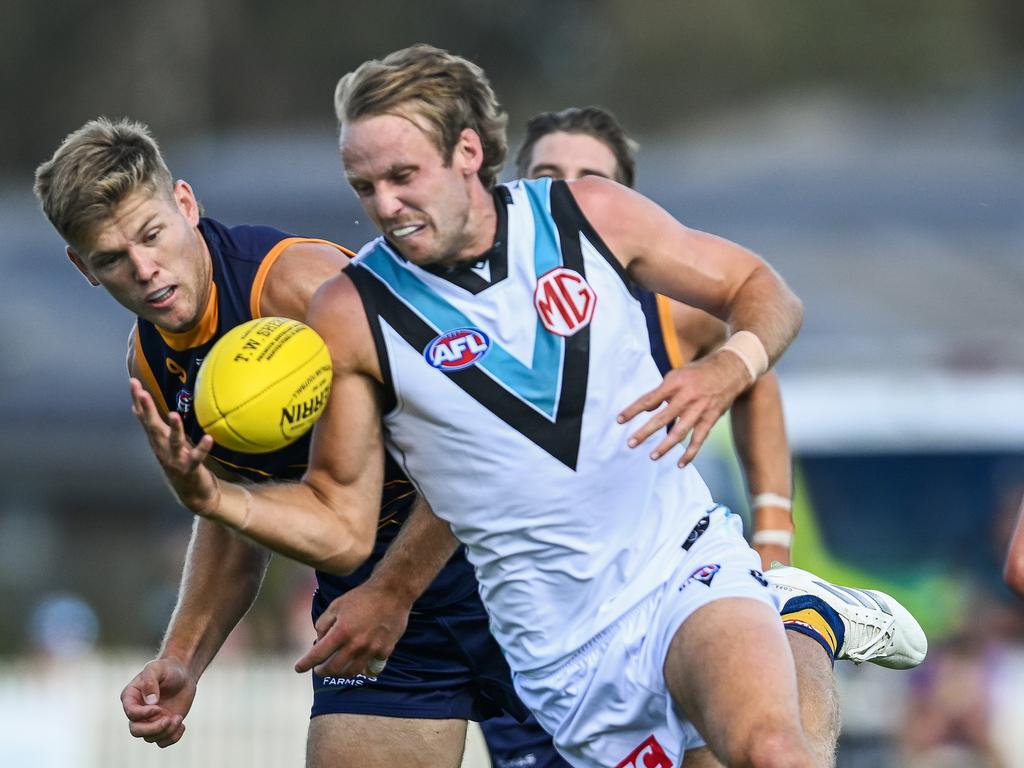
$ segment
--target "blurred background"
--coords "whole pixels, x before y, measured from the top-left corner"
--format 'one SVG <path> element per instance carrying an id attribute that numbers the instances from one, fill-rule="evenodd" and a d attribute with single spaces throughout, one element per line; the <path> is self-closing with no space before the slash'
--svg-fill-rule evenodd
<path id="1" fill-rule="evenodd" d="M 795 562 L 833 580 L 886 589 L 914 609 L 932 638 L 930 658 L 912 674 L 839 665 L 843 694 L 842 766 L 1024 766 L 1024 607 L 1000 582 L 1001 559 L 1024 489 L 1024 7 L 1015 0 L 773 0 L 567 0 L 277 3 L 266 0 L 165 0 L 49 3 L 7 0 L 0 35 L 0 232 L 0 322 L 12 332 L 0 338 L 0 468 L 0 766 L 301 766 L 310 693 L 290 665 L 313 638 L 307 615 L 312 580 L 306 569 L 276 558 L 259 602 L 204 678 L 184 741 L 166 752 L 130 739 L 117 697 L 122 687 L 155 651 L 170 613 L 191 521 L 167 492 L 129 407 L 123 362 L 130 317 L 71 267 L 31 194 L 32 171 L 68 133 L 98 114 L 147 121 L 162 143 L 173 173 L 191 182 L 209 214 L 228 224 L 260 223 L 357 247 L 374 235 L 339 173 L 331 95 L 338 77 L 366 60 L 420 40 L 448 48 L 483 65 L 508 111 L 513 149 L 528 118 L 537 111 L 594 103 L 612 109 L 640 143 L 638 188 L 686 223 L 740 241 L 768 258 L 806 303 L 804 330 L 779 367 L 797 473 Z M 741 512 L 747 504 L 726 432 L 718 429 L 700 464 L 715 493 Z M 488 764 L 475 745 L 466 765 Z"/>

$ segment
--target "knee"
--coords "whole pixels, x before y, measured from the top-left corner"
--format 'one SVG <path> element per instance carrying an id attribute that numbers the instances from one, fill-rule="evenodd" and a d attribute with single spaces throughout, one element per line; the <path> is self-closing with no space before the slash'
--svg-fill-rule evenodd
<path id="1" fill-rule="evenodd" d="M 806 739 L 800 731 L 788 727 L 767 725 L 754 729 L 738 742 L 730 764 L 750 768 L 813 768 L 817 765 Z"/>

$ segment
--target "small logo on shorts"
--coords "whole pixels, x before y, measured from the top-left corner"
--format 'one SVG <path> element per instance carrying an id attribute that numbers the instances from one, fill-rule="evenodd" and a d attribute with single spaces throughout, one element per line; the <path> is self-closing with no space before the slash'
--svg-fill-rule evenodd
<path id="1" fill-rule="evenodd" d="M 686 583 L 693 581 L 698 581 L 710 587 L 712 581 L 714 577 L 719 571 L 721 567 L 719 564 L 708 564 L 700 567 L 691 574 Z"/>
<path id="2" fill-rule="evenodd" d="M 335 687 L 348 688 L 361 687 L 367 683 L 375 682 L 378 678 L 374 676 L 368 676 L 361 673 L 351 677 L 337 677 L 329 676 L 321 678 L 323 687 Z"/>
<path id="3" fill-rule="evenodd" d="M 490 340 L 486 334 L 475 328 L 458 328 L 434 338 L 424 350 L 424 357 L 431 366 L 445 372 L 457 371 L 471 366 L 484 356 L 490 350 Z"/>
<path id="4" fill-rule="evenodd" d="M 651 735 L 638 746 L 621 762 L 614 768 L 673 768 L 674 764 L 665 753 L 655 737 Z"/>
<path id="5" fill-rule="evenodd" d="M 690 550 L 690 549 L 709 527 L 709 515 L 705 515 L 698 521 L 688 535 L 682 546 L 685 552 Z"/>
<path id="6" fill-rule="evenodd" d="M 762 571 L 755 569 L 751 569 L 749 572 L 752 577 L 763 586 L 767 588 L 768 583 Z"/>

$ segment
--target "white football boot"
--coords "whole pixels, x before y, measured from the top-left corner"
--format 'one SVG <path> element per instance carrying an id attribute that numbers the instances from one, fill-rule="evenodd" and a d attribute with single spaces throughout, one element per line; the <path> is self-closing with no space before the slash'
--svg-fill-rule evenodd
<path id="1" fill-rule="evenodd" d="M 831 584 L 808 572 L 795 567 L 775 564 L 764 573 L 771 589 L 781 598 L 783 606 L 791 597 L 810 595 L 820 598 L 839 615 L 844 625 L 845 635 L 843 643 L 836 653 L 836 660 L 850 660 L 856 663 L 869 662 L 892 669 L 907 669 L 915 667 L 923 661 L 927 652 L 927 639 L 920 625 L 910 612 L 892 597 L 880 591 L 853 588 Z"/>

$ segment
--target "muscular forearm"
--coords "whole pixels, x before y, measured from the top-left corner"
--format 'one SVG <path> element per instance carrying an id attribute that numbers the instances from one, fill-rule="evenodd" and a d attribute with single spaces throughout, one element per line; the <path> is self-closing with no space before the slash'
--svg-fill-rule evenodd
<path id="1" fill-rule="evenodd" d="M 323 571 L 344 575 L 361 565 L 370 554 L 375 535 L 377 501 L 371 501 L 362 493 L 327 495 L 320 491 L 315 482 L 247 485 L 219 480 L 213 502 L 207 510 L 187 503 L 197 513 L 236 530 L 251 540 L 279 553 Z"/>
<path id="2" fill-rule="evenodd" d="M 731 411 L 731 423 L 736 449 L 745 473 L 751 498 L 769 494 L 769 498 L 790 499 L 792 483 L 791 462 L 783 415 L 782 403 L 777 376 L 770 371 L 758 379 L 755 384 L 734 402 Z M 792 526 L 790 511 L 781 503 L 769 503 L 762 503 L 754 512 L 754 532 L 761 530 L 790 530 Z"/>
<path id="3" fill-rule="evenodd" d="M 182 661 L 197 680 L 233 629 L 244 616 L 257 596 L 269 559 L 269 554 L 221 526 L 206 520 L 198 519 L 195 524 L 184 567 L 177 603 L 160 652 L 160 657 L 173 657 Z"/>
<path id="4" fill-rule="evenodd" d="M 802 323 L 803 311 L 801 302 L 769 266 L 762 264 L 749 275 L 733 296 L 727 320 L 733 333 L 744 330 L 754 333 L 760 340 L 768 356 L 769 364 L 773 364 L 782 354 L 796 336 Z"/>
<path id="5" fill-rule="evenodd" d="M 393 594 L 409 606 L 426 590 L 460 545 L 447 524 L 435 516 L 422 498 L 418 498 L 401 530 L 375 569 L 368 582 Z"/>

